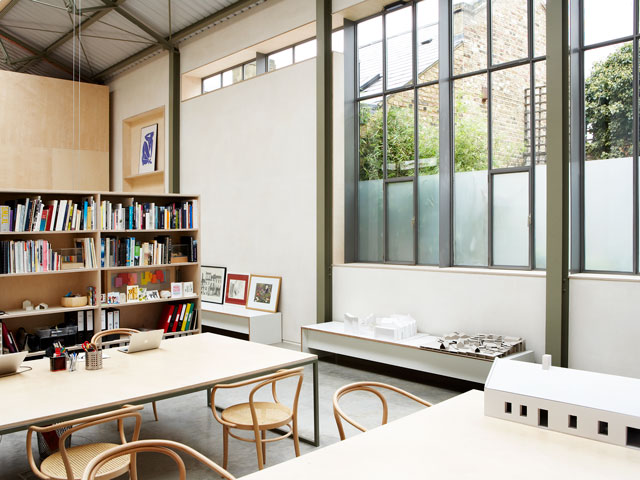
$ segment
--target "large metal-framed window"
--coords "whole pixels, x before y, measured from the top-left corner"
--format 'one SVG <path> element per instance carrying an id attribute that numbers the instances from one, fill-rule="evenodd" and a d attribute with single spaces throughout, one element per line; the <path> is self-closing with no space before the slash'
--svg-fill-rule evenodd
<path id="1" fill-rule="evenodd" d="M 571 2 L 570 22 L 571 38 L 571 202 L 572 217 L 571 271 L 639 274 L 638 218 L 638 106 L 639 6 L 637 0 L 613 0 L 609 2 L 597 2 L 593 0 L 577 0 Z"/>
<path id="2" fill-rule="evenodd" d="M 354 36 L 355 88 L 354 99 L 356 178 L 355 215 L 347 216 L 356 220 L 355 260 L 365 262 L 475 266 L 507 268 L 544 268 L 544 224 L 535 229 L 535 210 L 544 210 L 544 182 L 535 183 L 536 170 L 545 168 L 546 81 L 544 47 L 545 23 L 544 0 L 423 0 L 401 5 L 356 23 Z"/>

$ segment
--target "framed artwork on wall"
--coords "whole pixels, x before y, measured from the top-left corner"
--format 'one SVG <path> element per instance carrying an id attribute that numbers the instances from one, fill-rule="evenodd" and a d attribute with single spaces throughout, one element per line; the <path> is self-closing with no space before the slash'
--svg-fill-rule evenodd
<path id="1" fill-rule="evenodd" d="M 281 277 L 251 275 L 249 285 L 249 289 L 246 307 L 251 309 L 275 313 L 277 311 L 281 281 Z"/>
<path id="2" fill-rule="evenodd" d="M 249 283 L 249 275 L 243 274 L 237 274 L 229 273 L 227 276 L 227 281 L 225 301 L 226 304 L 246 305 L 247 301 L 247 294 Z"/>
<path id="3" fill-rule="evenodd" d="M 157 137 L 158 124 L 154 124 L 141 129 L 141 138 L 140 157 L 138 170 L 138 174 L 154 172 L 156 163 Z"/>
<path id="4" fill-rule="evenodd" d="M 224 299 L 226 272 L 226 267 L 202 266 L 201 269 L 201 300 L 207 302 L 222 304 Z"/>

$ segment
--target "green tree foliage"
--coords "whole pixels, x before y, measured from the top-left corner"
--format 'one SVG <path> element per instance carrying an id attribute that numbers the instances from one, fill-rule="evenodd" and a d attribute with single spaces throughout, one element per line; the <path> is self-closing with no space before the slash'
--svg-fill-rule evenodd
<path id="1" fill-rule="evenodd" d="M 478 117 L 459 99 L 456 102 L 456 122 L 455 155 L 457 172 L 487 169 L 487 139 L 486 124 L 478 121 Z M 387 113 L 388 177 L 410 176 L 414 174 L 412 164 L 414 157 L 414 124 L 413 109 L 390 105 Z M 359 150 L 360 162 L 359 177 L 361 181 L 383 179 L 383 114 L 382 105 L 360 104 L 360 137 Z M 439 155 L 439 134 L 437 125 L 421 121 L 419 143 L 420 175 L 430 175 L 439 173 L 438 159 Z M 481 114 L 486 115 L 484 109 Z"/>
<path id="2" fill-rule="evenodd" d="M 587 139 L 585 150 L 587 160 L 628 157 L 632 155 L 632 138 L 633 62 L 633 50 L 631 44 L 625 44 L 602 61 L 594 64 L 590 75 L 585 81 L 585 111 Z"/>

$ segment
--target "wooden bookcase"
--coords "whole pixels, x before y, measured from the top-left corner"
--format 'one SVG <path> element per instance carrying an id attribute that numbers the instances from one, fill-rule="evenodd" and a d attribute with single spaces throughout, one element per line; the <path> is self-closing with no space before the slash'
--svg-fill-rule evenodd
<path id="1" fill-rule="evenodd" d="M 124 199 L 132 199 L 140 203 L 155 203 L 158 207 L 174 203 L 193 200 L 198 200 L 198 214 L 193 228 L 182 229 L 128 230 L 104 230 L 99 228 L 93 230 L 0 232 L 0 240 L 48 240 L 54 250 L 72 247 L 75 238 L 94 238 L 98 267 L 44 272 L 0 274 L 0 309 L 6 313 L 0 316 L 0 320 L 13 332 L 22 327 L 30 334 L 38 328 L 55 326 L 64 322 L 65 313 L 87 310 L 93 310 L 95 332 L 101 331 L 101 310 L 114 309 L 120 310 L 120 327 L 153 329 L 157 327 L 163 308 L 168 302 L 196 302 L 197 326 L 187 331 L 164 334 L 168 337 L 201 332 L 200 274 L 201 256 L 200 227 L 200 198 L 196 195 L 119 192 L 101 192 L 0 190 L 0 205 L 4 205 L 7 201 L 39 197 L 44 201 L 67 199 L 80 203 L 82 198 L 92 196 L 99 207 L 103 200 L 124 204 Z M 170 236 L 173 244 L 179 244 L 181 236 L 192 236 L 197 242 L 197 261 L 144 266 L 102 267 L 100 247 L 102 238 L 134 237 L 142 241 L 151 241 L 159 235 Z M 120 304 L 100 303 L 100 296 L 111 290 L 107 282 L 113 276 L 122 273 L 140 273 L 158 270 L 168 271 L 171 281 L 184 282 L 193 282 L 193 295 L 176 298 L 152 300 Z M 89 286 L 96 287 L 97 305 L 74 308 L 60 307 L 61 298 L 68 292 L 85 294 Z M 50 307 L 46 310 L 28 311 L 22 310 L 22 302 L 27 298 L 35 305 L 46 303 Z M 39 356 L 44 352 L 32 352 L 27 356 Z M 156 289 L 150 285 L 145 285 L 149 289 Z"/>

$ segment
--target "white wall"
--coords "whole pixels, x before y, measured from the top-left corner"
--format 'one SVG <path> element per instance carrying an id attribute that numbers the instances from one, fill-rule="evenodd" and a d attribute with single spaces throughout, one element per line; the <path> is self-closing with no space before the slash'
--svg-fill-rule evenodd
<path id="1" fill-rule="evenodd" d="M 571 367 L 580 369 L 640 378 L 640 301 L 640 279 L 636 277 L 614 276 L 603 276 L 582 274 L 571 276 L 570 283 L 569 362 Z"/>
<path id="2" fill-rule="evenodd" d="M 315 322 L 316 302 L 316 223 L 315 60 L 310 60 L 183 102 L 181 112 L 181 190 L 202 193 L 202 264 L 226 266 L 230 272 L 283 276 L 280 310 L 283 314 L 283 335 L 286 340 L 300 342 L 299 326 Z"/>
<path id="3" fill-rule="evenodd" d="M 110 122 L 111 128 L 111 139 L 110 146 L 112 190 L 121 191 L 123 187 L 122 180 L 122 123 L 124 119 L 165 105 L 165 119 L 168 120 L 169 76 L 169 54 L 163 53 L 133 69 L 122 74 L 109 83 L 111 116 Z M 165 154 L 169 152 L 168 137 L 168 130 L 169 122 L 165 120 Z M 168 161 L 165 157 L 165 165 L 168 165 Z"/>
<path id="4" fill-rule="evenodd" d="M 481 332 L 524 337 L 527 349 L 534 350 L 538 361 L 544 349 L 545 321 L 545 280 L 543 272 L 507 272 L 503 274 L 493 271 L 466 269 L 451 269 L 441 270 L 431 267 L 408 267 L 353 264 L 333 266 L 333 320 L 342 320 L 345 312 L 364 317 L 370 313 L 383 314 L 408 313 L 416 319 L 420 331 L 436 334 L 463 331 L 469 334 Z"/>

